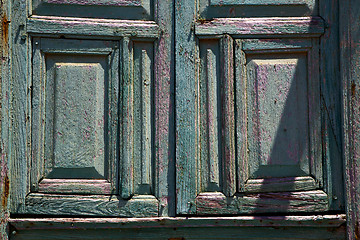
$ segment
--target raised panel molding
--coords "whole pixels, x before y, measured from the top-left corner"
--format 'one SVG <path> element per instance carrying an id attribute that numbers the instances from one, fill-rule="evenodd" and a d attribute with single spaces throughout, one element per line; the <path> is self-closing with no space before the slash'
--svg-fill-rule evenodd
<path id="1" fill-rule="evenodd" d="M 43 38 L 34 37 L 32 59 L 32 100 L 31 131 L 32 135 L 30 173 L 30 190 L 21 206 L 13 209 L 12 213 L 71 215 L 139 217 L 144 216 L 159 216 L 159 202 L 155 196 L 155 177 L 157 173 L 154 162 L 154 80 L 154 38 L 131 38 L 125 37 L 120 41 L 111 41 Z"/>
<path id="2" fill-rule="evenodd" d="M 320 105 L 319 58 L 319 42 L 317 38 L 251 39 L 234 39 L 228 35 L 202 35 L 198 42 L 199 59 L 198 102 L 197 123 L 199 127 L 197 144 L 198 148 L 197 173 L 198 195 L 190 204 L 190 212 L 202 215 L 213 214 L 231 214 L 277 212 L 323 212 L 329 209 L 328 195 L 323 190 L 323 178 L 325 173 L 322 169 Z M 278 207 L 271 207 L 274 203 Z"/>
<path id="3" fill-rule="evenodd" d="M 70 191 L 90 192 L 95 189 L 88 180 L 93 179 L 108 180 L 102 182 L 103 190 L 101 194 L 109 194 L 118 191 L 116 185 L 117 173 L 116 169 L 117 163 L 116 145 L 117 127 L 116 123 L 117 119 L 118 71 L 118 60 L 119 56 L 117 43 L 112 41 L 92 41 L 66 40 L 35 38 L 33 42 L 33 67 L 32 128 L 32 138 L 31 187 L 31 191 L 41 191 L 46 193 L 50 183 L 61 184 L 62 188 L 74 189 Z M 62 179 L 84 179 L 83 185 L 84 189 L 79 188 L 74 182 L 62 181 Z M 42 179 L 51 179 L 53 180 L 42 186 Z M 85 186 L 90 185 L 88 190 Z"/>

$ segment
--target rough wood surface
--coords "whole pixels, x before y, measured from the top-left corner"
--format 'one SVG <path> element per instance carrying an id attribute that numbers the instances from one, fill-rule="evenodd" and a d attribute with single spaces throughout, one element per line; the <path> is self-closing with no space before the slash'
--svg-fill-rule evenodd
<path id="1" fill-rule="evenodd" d="M 58 216 L 65 215 L 70 216 L 74 215 L 95 216 L 107 216 L 130 217 L 154 217 L 158 216 L 158 201 L 155 197 L 147 195 L 138 195 L 133 197 L 127 201 L 119 199 L 115 196 L 90 195 L 86 196 L 77 195 L 79 196 L 64 195 L 42 194 L 32 193 L 26 197 L 25 208 L 21 213 L 31 214 L 54 215 Z"/>
<path id="2" fill-rule="evenodd" d="M 359 107 L 360 97 L 360 69 L 359 71 L 360 47 L 359 43 L 360 39 L 360 25 L 356 24 L 360 16 L 360 2 L 356 1 L 348 1 L 341 4 L 340 13 L 340 42 L 341 58 L 340 62 L 341 68 L 341 76 L 343 87 L 343 104 L 344 108 L 343 112 L 344 134 L 344 144 L 343 148 L 345 159 L 345 176 L 346 204 L 347 220 L 348 218 L 347 229 L 347 237 L 351 240 L 360 238 L 360 210 L 359 206 L 360 200 L 360 154 L 360 111 Z"/>
<path id="3" fill-rule="evenodd" d="M 306 190 L 313 190 L 318 188 L 318 184 L 316 183 L 315 179 L 309 176 L 303 177 L 273 178 L 265 179 L 248 179 L 243 187 L 243 192 L 270 192 L 275 190 L 278 191 L 289 191 L 289 188 L 291 191 Z"/>
<path id="4" fill-rule="evenodd" d="M 219 18 L 211 21 L 197 22 L 195 26 L 195 33 L 199 36 L 228 34 L 233 35 L 237 35 L 242 38 L 251 38 L 255 36 L 269 36 L 279 38 L 279 37 L 294 36 L 313 36 L 311 37 L 320 36 L 324 31 L 324 23 L 322 19 L 317 17 L 304 17 L 300 18 Z"/>
<path id="5" fill-rule="evenodd" d="M 196 206 L 196 213 L 200 215 L 215 214 L 242 214 L 265 213 L 303 212 L 324 212 L 329 210 L 328 199 L 327 195 L 322 191 L 318 190 L 316 191 L 292 192 L 277 192 L 253 194 L 247 194 L 231 197 L 227 197 L 223 194 L 214 192 L 210 193 L 201 193 L 197 196 L 195 204 Z"/>
<path id="6" fill-rule="evenodd" d="M 71 239 L 75 238 L 88 239 L 197 239 L 297 239 L 344 239 L 345 235 L 344 223 L 345 223 L 344 215 L 313 215 L 309 216 L 258 216 L 206 218 L 155 218 L 149 219 L 107 218 L 73 219 L 75 218 L 41 219 L 11 219 L 12 232 L 11 239 Z"/>
<path id="7" fill-rule="evenodd" d="M 170 218 L 166 217 L 156 218 L 75 218 L 12 218 L 9 219 L 10 224 L 18 230 L 35 229 L 50 229 L 54 228 L 61 229 L 94 229 L 92 228 L 103 229 L 109 228 L 113 229 L 117 228 L 121 229 L 132 228 L 168 228 L 185 227 L 189 228 L 210 227 L 317 227 L 321 228 L 332 227 L 339 227 L 345 223 L 346 223 L 346 214 L 330 215 L 318 215 L 296 216 L 297 215 L 279 216 L 248 216 L 226 217 L 182 217 Z"/>
<path id="8" fill-rule="evenodd" d="M 110 37 L 134 37 L 157 38 L 159 35 L 159 27 L 154 21 L 122 20 L 89 19 L 83 18 L 50 17 L 46 16 L 33 16 L 27 20 L 27 32 L 36 35 L 48 35 L 53 37 L 58 36 L 76 36 L 81 35 L 84 37 L 89 38 L 95 36 Z"/>
<path id="9" fill-rule="evenodd" d="M 112 194 L 113 190 L 110 183 L 106 180 L 88 180 L 66 179 L 43 179 L 39 184 L 38 191 L 44 193 L 51 193 L 74 194 Z"/>
<path id="10" fill-rule="evenodd" d="M 210 0 L 211 5 L 214 6 L 221 6 L 232 5 L 230 6 L 239 5 L 243 5 L 258 6 L 269 5 L 273 6 L 284 5 L 313 5 L 314 0 L 240 0 L 242 1 L 236 0 Z"/>
<path id="11" fill-rule="evenodd" d="M 176 31 L 175 36 L 175 54 L 176 62 L 175 66 L 176 84 L 175 90 L 176 94 L 176 101 L 175 106 L 177 107 L 176 114 L 176 167 L 177 171 L 176 176 L 177 213 L 181 214 L 188 213 L 192 213 L 194 210 L 192 201 L 196 198 L 197 188 L 196 169 L 199 159 L 198 147 L 199 141 L 197 132 L 199 128 L 197 99 L 199 96 L 199 89 L 195 63 L 198 55 L 195 38 L 194 27 L 193 23 L 195 19 L 196 13 L 195 1 L 180 0 L 175 2 L 175 27 Z"/>
<path id="12" fill-rule="evenodd" d="M 0 133 L 1 138 L 0 141 L 0 239 L 7 240 L 8 238 L 8 220 L 10 216 L 9 211 L 10 202 L 9 199 L 10 188 L 8 158 L 8 115 L 9 111 L 8 106 L 8 99 L 9 91 L 8 91 L 10 72 L 9 44 L 11 40 L 9 36 L 9 26 L 11 18 L 8 13 L 8 1 L 4 0 L 0 0 L 0 16 L 1 20 L 0 31 L 0 84 Z"/>

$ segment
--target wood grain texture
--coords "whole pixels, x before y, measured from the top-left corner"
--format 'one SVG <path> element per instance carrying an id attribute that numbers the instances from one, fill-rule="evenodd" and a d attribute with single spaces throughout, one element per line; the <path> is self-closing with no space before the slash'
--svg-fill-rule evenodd
<path id="1" fill-rule="evenodd" d="M 360 50 L 358 42 L 360 41 L 359 33 L 360 29 L 358 24 L 354 24 L 360 15 L 358 1 L 350 1 L 341 4 L 340 13 L 340 56 L 341 76 L 343 87 L 343 104 L 344 108 L 343 113 L 344 135 L 344 144 L 343 148 L 345 159 L 345 179 L 346 201 L 346 210 L 348 222 L 347 225 L 347 235 L 348 239 L 360 239 L 360 211 L 359 207 L 360 197 L 360 183 L 359 178 L 360 170 L 359 166 L 360 158 L 359 154 L 360 146 L 359 136 L 360 132 L 360 113 L 358 105 L 360 100 L 360 83 L 359 58 Z"/>
<path id="2" fill-rule="evenodd" d="M 123 199 L 128 199 L 132 196 L 134 192 L 133 179 L 134 171 L 133 173 L 134 145 L 134 106 L 133 73 L 133 42 L 128 38 L 124 38 L 122 41 L 122 58 L 121 62 L 122 64 L 121 85 L 123 90 L 121 91 L 122 107 L 122 123 L 120 135 L 121 137 L 121 171 L 120 179 L 121 185 L 121 189 L 120 194 Z"/>
<path id="3" fill-rule="evenodd" d="M 152 218 L 91 218 L 31 218 L 10 218 L 9 222 L 18 231 L 29 229 L 46 230 L 50 230 L 54 228 L 59 229 L 72 229 L 76 230 L 85 229 L 109 229 L 154 228 L 158 230 L 161 228 L 186 228 L 219 227 L 236 227 L 240 228 L 249 227 L 314 227 L 320 228 L 339 227 L 346 222 L 346 214 L 330 215 L 320 215 L 315 215 L 299 216 L 295 215 L 275 216 L 247 216 L 225 217 L 180 217 L 172 218 L 168 217 Z"/>
<path id="4" fill-rule="evenodd" d="M 47 193 L 73 194 L 110 194 L 114 193 L 110 183 L 106 180 L 87 180 L 65 179 L 45 179 L 40 182 L 37 190 L 40 192 Z"/>
<path id="5" fill-rule="evenodd" d="M 213 6 L 224 6 L 229 5 L 233 6 L 240 5 L 261 6 L 263 5 L 268 6 L 268 5 L 272 6 L 285 5 L 311 5 L 313 4 L 313 0 L 239 0 L 211 0 L 210 3 Z"/>
<path id="6" fill-rule="evenodd" d="M 274 240 L 277 239 L 345 239 L 345 229 L 344 224 L 346 220 L 344 215 L 312 215 L 308 216 L 263 216 L 217 217 L 206 218 L 202 217 L 194 218 L 131 218 L 89 218 L 85 219 L 73 218 L 68 218 L 10 219 L 11 226 L 14 230 L 11 235 L 12 239 L 63 239 L 79 238 L 84 239 L 182 239 L 270 239 Z"/>
<path id="7" fill-rule="evenodd" d="M 285 191 L 312 190 L 318 188 L 318 185 L 314 178 L 308 176 L 303 177 L 281 178 L 248 179 L 244 185 L 242 192 L 271 192 L 275 189 L 280 192 L 281 191 Z"/>
<path id="8" fill-rule="evenodd" d="M 31 88 L 30 45 L 30 39 L 26 36 L 25 27 L 26 23 L 25 21 L 27 12 L 25 11 L 26 7 L 26 2 L 22 1 L 15 1 L 11 6 L 11 13 L 12 21 L 10 27 L 10 33 L 14 33 L 19 32 L 19 35 L 9 34 L 11 45 L 11 74 L 8 79 L 9 83 L 9 136 L 7 140 L 10 146 L 8 158 L 9 164 L 9 172 L 12 174 L 9 176 L 10 184 L 10 211 L 14 211 L 21 210 L 24 206 L 26 194 L 29 192 L 29 171 L 31 138 L 29 133 L 31 128 L 31 104 L 30 94 Z"/>
<path id="9" fill-rule="evenodd" d="M 10 239 L 29 239 L 33 240 L 52 239 L 61 239 L 65 240 L 73 238 L 90 239 L 154 239 L 158 240 L 199 239 L 237 239 L 276 240 L 280 239 L 311 240 L 325 240 L 329 239 L 340 240 L 344 240 L 344 226 L 334 228 L 332 227 L 319 228 L 315 227 L 300 228 L 302 227 L 266 227 L 262 228 L 256 227 L 246 227 L 242 228 L 234 227 L 209 227 L 193 228 L 189 227 L 173 228 L 164 228 L 160 230 L 156 228 L 126 229 L 103 229 L 99 230 L 95 229 L 88 229 L 48 230 L 22 230 L 13 232 Z"/>
<path id="10" fill-rule="evenodd" d="M 108 216 L 131 217 L 154 217 L 158 216 L 158 202 L 155 197 L 146 195 L 138 195 L 129 200 L 130 201 L 119 200 L 114 196 L 103 196 L 99 195 L 79 196 L 46 194 L 40 194 L 32 193 L 26 197 L 25 207 L 24 211 L 19 213 L 51 215 L 57 215 L 55 216 L 65 215 L 69 216 L 73 215 L 96 216 Z"/>
<path id="11" fill-rule="evenodd" d="M 90 193 L 104 194 L 117 193 L 117 134 L 118 117 L 117 113 L 118 107 L 118 61 L 119 57 L 117 43 L 112 41 L 104 41 L 74 40 L 35 38 L 33 42 L 33 100 L 32 142 L 31 183 L 32 191 L 46 191 L 61 193 L 61 189 L 75 193 L 77 191 Z M 41 182 L 42 178 L 59 179 L 102 179 L 103 186 L 98 182 L 94 186 L 91 181 L 84 181 L 77 185 L 76 181 L 64 182 L 49 181 Z M 43 185 L 38 189 L 39 182 Z M 105 192 L 101 193 L 102 188 Z"/>
<path id="12" fill-rule="evenodd" d="M 199 127 L 197 110 L 197 101 L 199 88 L 196 70 L 194 62 L 196 60 L 197 52 L 193 22 L 195 19 L 196 9 L 195 1 L 181 0 L 175 2 L 175 27 L 176 31 L 175 36 L 175 56 L 176 60 L 175 67 L 176 88 L 175 86 L 176 98 L 175 106 L 177 107 L 176 114 L 176 166 L 177 170 L 176 179 L 177 205 L 177 214 L 194 213 L 193 203 L 190 203 L 195 199 L 197 192 L 196 168 L 199 158 L 198 147 L 197 130 Z"/>
<path id="13" fill-rule="evenodd" d="M 238 151 L 238 192 L 252 191 L 261 192 L 269 192 L 271 184 L 275 184 L 273 191 L 298 191 L 300 186 L 306 190 L 313 190 L 318 188 L 322 181 L 322 167 L 319 117 L 320 113 L 319 104 L 319 84 L 318 43 L 310 39 L 237 39 L 235 52 L 236 74 L 237 137 Z M 262 190 L 258 181 L 262 181 Z M 308 139 L 311 135 L 311 143 Z"/>
<path id="14" fill-rule="evenodd" d="M 342 2 L 337 0 L 325 0 L 320 2 L 319 13 L 326 23 L 327 27 L 324 34 L 320 40 L 320 72 L 322 119 L 323 150 L 325 162 L 324 169 L 327 173 L 327 177 L 324 182 L 324 186 L 331 197 L 330 202 L 333 209 L 345 210 L 345 196 L 343 192 L 344 182 L 344 159 L 342 127 L 342 112 L 343 114 L 341 83 L 342 85 L 340 69 L 340 36 L 344 35 L 339 28 L 340 11 Z"/>
<path id="15" fill-rule="evenodd" d="M 228 198 L 222 193 L 200 193 L 196 198 L 196 212 L 198 215 L 217 214 L 242 214 L 265 213 L 301 212 L 324 212 L 329 210 L 328 199 L 327 194 L 319 190 L 317 191 L 293 192 L 277 192 L 253 194 L 246 194 Z"/>
<path id="16" fill-rule="evenodd" d="M 322 19 L 317 17 L 312 17 L 292 18 L 287 18 L 219 18 L 211 21 L 197 22 L 195 26 L 195 32 L 197 36 L 217 35 L 228 34 L 237 36 L 243 38 L 252 38 L 255 36 L 259 36 L 274 37 L 278 38 L 290 36 L 313 36 L 311 37 L 320 36 L 324 31 L 324 23 Z"/>
<path id="17" fill-rule="evenodd" d="M 8 119 L 9 114 L 8 103 L 9 90 L 10 66 L 10 58 L 9 49 L 11 42 L 9 34 L 9 25 L 12 18 L 9 18 L 8 5 L 8 1 L 4 0 L 0 0 L 0 16 L 1 20 L 0 31 L 0 55 L 1 59 L 0 64 L 0 113 L 0 150 L 1 154 L 0 159 L 0 239 L 8 240 L 8 220 L 10 216 L 9 210 L 10 202 L 10 187 L 8 157 L 9 146 L 8 137 Z"/>
<path id="18" fill-rule="evenodd" d="M 126 36 L 152 38 L 157 38 L 159 35 L 159 29 L 157 24 L 153 21 L 121 20 L 90 19 L 82 18 L 51 17 L 46 16 L 33 16 L 27 20 L 27 32 L 33 35 L 46 35 L 54 37 L 57 36 L 82 36 L 87 38 L 97 36 L 117 38 Z"/>
<path id="19" fill-rule="evenodd" d="M 236 158 L 235 135 L 235 101 L 234 78 L 234 48 L 233 50 L 234 42 L 230 36 L 226 35 L 220 40 L 220 43 L 221 75 L 221 101 L 220 106 L 222 106 L 221 111 L 221 141 L 222 172 L 223 170 L 222 177 L 223 193 L 227 196 L 231 196 L 235 194 L 236 190 Z"/>
<path id="20" fill-rule="evenodd" d="M 175 87 L 175 77 L 174 23 L 174 1 L 156 1 L 155 13 L 155 20 L 161 30 L 161 34 L 155 43 L 154 54 L 154 103 L 155 107 L 154 112 L 154 130 L 153 134 L 154 138 L 153 142 L 154 150 L 154 193 L 158 200 L 160 205 L 159 212 L 160 216 L 174 216 L 176 211 L 175 190 L 176 186 L 175 173 L 175 95 L 174 91 Z"/>

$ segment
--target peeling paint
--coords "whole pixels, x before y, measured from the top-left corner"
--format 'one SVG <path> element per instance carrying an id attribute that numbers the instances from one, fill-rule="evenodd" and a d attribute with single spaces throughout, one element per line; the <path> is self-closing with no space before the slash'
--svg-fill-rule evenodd
<path id="1" fill-rule="evenodd" d="M 2 29 L 1 37 L 2 35 L 1 47 L 4 52 L 5 56 L 7 53 L 8 39 L 9 25 L 10 21 L 8 21 L 8 20 L 5 14 L 3 14 L 1 22 L 2 22 L 1 31 Z"/>
<path id="2" fill-rule="evenodd" d="M 10 182 L 8 177 L 7 174 L 4 178 L 3 185 L 4 183 L 3 189 L 4 191 L 2 195 L 2 199 L 1 204 L 2 202 L 2 206 L 5 210 L 7 207 L 7 205 L 9 193 L 9 184 Z"/>

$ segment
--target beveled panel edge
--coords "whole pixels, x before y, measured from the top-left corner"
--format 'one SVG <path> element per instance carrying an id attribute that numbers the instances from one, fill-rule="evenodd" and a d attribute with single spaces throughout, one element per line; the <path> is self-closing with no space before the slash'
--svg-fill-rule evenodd
<path id="1" fill-rule="evenodd" d="M 99 180 L 77 179 L 44 179 L 39 182 L 38 192 L 47 193 L 75 194 L 113 194 L 111 193 L 117 189 L 112 189 L 111 183 L 106 180 Z"/>
<path id="2" fill-rule="evenodd" d="M 102 19 L 80 18 L 64 17 L 42 16 L 37 16 L 35 15 L 27 19 L 27 32 L 33 35 L 42 35 L 55 37 L 64 36 L 83 36 L 100 37 L 98 36 L 117 38 L 121 37 L 146 38 L 158 38 L 160 34 L 159 27 L 156 22 L 152 21 L 128 20 L 108 20 Z"/>
<path id="3" fill-rule="evenodd" d="M 278 213 L 321 212 L 329 211 L 329 201 L 328 196 L 323 190 L 314 190 L 312 191 L 286 192 L 258 193 L 238 194 L 232 197 L 226 197 L 222 192 L 204 192 L 199 194 L 195 199 L 194 204 L 196 209 L 196 213 L 200 216 L 209 214 L 213 215 L 226 214 L 233 215 L 237 214 Z"/>
<path id="4" fill-rule="evenodd" d="M 275 188 L 278 192 L 289 191 L 296 191 L 300 190 L 302 191 L 319 189 L 319 185 L 313 177 L 309 176 L 302 177 L 292 177 L 261 179 L 248 179 L 243 188 L 243 192 L 252 193 L 259 192 L 257 193 L 264 192 L 273 192 Z"/>
<path id="5" fill-rule="evenodd" d="M 64 216 L 76 215 L 113 217 L 158 217 L 159 201 L 154 196 L 146 195 L 140 195 L 134 196 L 129 200 L 122 200 L 113 195 L 75 195 L 53 194 L 30 193 L 25 199 L 24 210 L 15 213 L 22 214 L 49 215 Z"/>
<path id="6" fill-rule="evenodd" d="M 198 21 L 195 26 L 195 34 L 200 37 L 215 35 L 220 35 L 224 34 L 237 35 L 242 38 L 258 38 L 259 36 L 270 37 L 282 37 L 295 36 L 318 37 L 324 33 L 325 29 L 325 24 L 322 18 L 318 17 L 273 17 L 271 18 L 216 18 L 211 21 Z"/>

